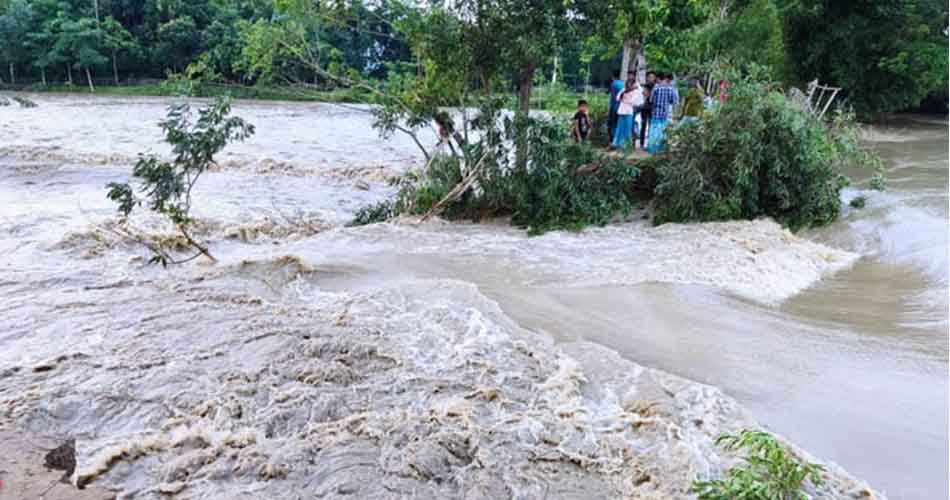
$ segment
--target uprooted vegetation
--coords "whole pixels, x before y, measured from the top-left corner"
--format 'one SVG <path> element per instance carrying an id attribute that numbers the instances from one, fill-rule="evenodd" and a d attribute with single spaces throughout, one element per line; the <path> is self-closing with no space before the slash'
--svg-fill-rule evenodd
<path id="1" fill-rule="evenodd" d="M 665 153 L 636 163 L 627 157 L 611 155 L 571 140 L 564 125 L 551 120 L 520 116 L 502 117 L 489 106 L 472 122 L 479 138 L 462 149 L 463 154 L 433 156 L 421 171 L 408 173 L 396 182 L 401 187 L 395 199 L 361 209 L 353 223 L 357 225 L 381 221 L 397 215 L 439 215 L 451 220 L 509 216 L 513 224 L 535 234 L 555 229 L 579 229 L 589 225 L 602 225 L 627 215 L 639 203 L 650 202 L 654 223 L 741 220 L 770 217 L 792 230 L 825 225 L 835 220 L 841 212 L 841 189 L 850 183 L 842 169 L 847 166 L 881 167 L 880 160 L 860 147 L 853 115 L 838 110 L 828 122 L 813 115 L 764 80 L 746 76 L 737 80 L 729 100 L 713 109 L 696 122 L 672 125 Z"/>

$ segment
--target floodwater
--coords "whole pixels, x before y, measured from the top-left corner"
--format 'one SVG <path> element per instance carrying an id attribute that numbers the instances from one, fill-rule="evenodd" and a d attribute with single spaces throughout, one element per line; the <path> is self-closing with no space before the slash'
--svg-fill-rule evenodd
<path id="1" fill-rule="evenodd" d="M 239 475 L 252 468 L 259 477 L 283 477 L 336 493 L 371 481 L 364 442 L 351 435 L 345 458 L 326 457 L 326 433 L 315 435 L 314 422 L 337 422 L 359 409 L 372 416 L 360 433 L 390 436 L 382 456 L 388 473 L 408 467 L 426 479 L 446 473 L 428 461 L 404 464 L 391 450 L 406 450 L 398 420 L 417 433 L 429 420 L 394 416 L 385 409 L 423 407 L 432 386 L 449 393 L 477 379 L 477 390 L 509 390 L 538 379 L 559 394 L 548 402 L 508 393 L 518 412 L 507 407 L 477 414 L 477 423 L 522 422 L 512 436 L 540 427 L 563 437 L 570 432 L 544 417 L 548 408 L 575 405 L 602 419 L 617 405 L 611 397 L 571 399 L 558 347 L 575 357 L 598 391 L 609 394 L 620 373 L 640 365 L 720 388 L 758 422 L 897 500 L 948 497 L 948 123 L 907 117 L 868 130 L 866 139 L 889 163 L 889 189 L 880 193 L 865 189 L 866 175 L 857 171 L 844 199 L 867 196 L 865 209 L 850 209 L 833 226 L 795 237 L 768 221 L 651 227 L 641 219 L 578 234 L 552 233 L 533 238 L 502 224 L 403 223 L 341 228 L 359 206 L 392 194 L 383 178 L 420 162 L 414 144 L 402 136 L 379 140 L 364 110 L 314 104 L 238 103 L 234 111 L 257 126 L 257 135 L 221 154 L 219 170 L 202 179 L 194 202 L 220 264 L 194 263 L 168 272 L 144 265 L 144 252 L 95 227 L 115 219 L 103 185 L 126 178 L 137 152 L 165 153 L 157 123 L 168 100 L 34 96 L 37 109 L 0 108 L 0 298 L 0 388 L 8 419 L 40 434 L 73 429 L 90 443 L 80 455 L 82 473 L 128 491 L 155 492 L 144 474 L 114 464 L 116 456 L 145 456 L 198 440 L 193 431 L 235 455 L 214 461 L 194 450 L 177 461 L 139 461 L 163 471 L 159 492 L 202 491 L 196 482 L 220 479 L 222 472 L 193 465 L 212 462 Z M 567 497 L 606 491 L 640 492 L 641 483 L 610 488 L 558 468 L 553 491 Z M 310 334 L 286 340 L 287 333 L 329 323 L 352 329 L 352 345 L 311 346 Z M 285 385 L 295 379 L 359 380 L 362 397 L 350 386 L 333 396 Z M 334 373 L 310 373 L 304 351 L 318 359 L 333 348 L 344 353 Z M 268 429 L 270 456 L 252 443 L 235 412 Z M 518 356 L 523 338 L 559 369 L 549 373 Z M 445 495 L 447 490 L 389 482 L 385 493 Z M 544 497 L 519 477 L 507 477 L 510 496 Z M 188 423 L 191 430 L 165 442 L 153 435 L 171 421 Z M 324 462 L 355 471 L 348 477 L 313 486 L 306 477 L 332 477 Z M 307 454 L 324 460 L 306 473 L 281 468 Z M 484 438 L 486 449 L 504 458 L 509 448 L 536 450 Z M 477 476 L 464 476 L 489 497 L 503 494 Z M 162 231 L 161 223 L 144 216 L 134 220 L 147 231 Z M 709 454 L 704 434 L 697 431 L 691 449 Z M 269 398 L 252 394 L 251 382 L 275 388 Z M 578 341 L 605 347 L 617 354 L 590 354 Z M 313 436 L 315 449 L 303 448 L 288 436 Z M 445 460 L 462 467 L 474 458 L 458 452 Z M 252 498 L 258 483 L 231 492 Z M 712 459 L 690 467 L 718 467 Z M 575 457 L 588 451 L 564 445 Z M 594 424 L 586 438 L 604 431 Z"/>

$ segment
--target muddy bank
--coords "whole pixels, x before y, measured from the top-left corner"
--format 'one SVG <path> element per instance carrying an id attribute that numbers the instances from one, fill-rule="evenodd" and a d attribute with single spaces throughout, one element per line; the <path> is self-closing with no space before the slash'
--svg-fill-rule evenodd
<path id="1" fill-rule="evenodd" d="M 30 435 L 12 428 L 0 427 L 0 483 L 0 499 L 22 500 L 31 499 L 56 500 L 113 500 L 117 497 L 115 492 L 92 486 L 79 491 L 72 483 L 61 481 L 63 472 L 45 467 L 45 455 L 60 444 L 62 440 L 39 435 Z"/>

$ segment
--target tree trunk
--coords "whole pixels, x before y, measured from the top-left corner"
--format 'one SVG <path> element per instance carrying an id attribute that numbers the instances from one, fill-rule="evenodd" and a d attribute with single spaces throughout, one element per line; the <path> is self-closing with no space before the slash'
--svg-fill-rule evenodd
<path id="1" fill-rule="evenodd" d="M 518 114 L 521 114 L 523 119 L 528 117 L 531 105 L 530 100 L 533 88 L 533 77 L 535 73 L 536 67 L 535 63 L 531 63 L 522 69 L 519 75 L 519 99 Z M 516 168 L 523 170 L 527 169 L 528 155 L 528 146 L 526 138 L 526 131 L 521 129 L 525 123 L 516 117 L 517 124 L 515 141 L 516 145 L 515 162 Z"/>
<path id="2" fill-rule="evenodd" d="M 48 87 L 47 78 L 45 67 L 42 67 L 41 70 L 42 83 L 44 87 Z"/>
<path id="3" fill-rule="evenodd" d="M 11 79 L 11 84 L 14 85 L 16 84 L 15 75 L 15 65 L 11 62 L 9 65 L 9 71 Z"/>
<path id="4" fill-rule="evenodd" d="M 89 86 L 90 92 L 94 93 L 95 91 L 89 67 L 85 67 L 85 72 L 87 77 L 87 81 Z"/>
<path id="5" fill-rule="evenodd" d="M 71 65 L 67 63 L 67 81 L 69 86 L 73 86 L 73 81 L 71 69 Z"/>
<path id="6" fill-rule="evenodd" d="M 492 91 L 492 83 L 487 71 L 483 68 L 479 68 L 479 76 L 482 83 L 482 87 L 483 95 L 491 95 Z"/>
<path id="7" fill-rule="evenodd" d="M 553 60 L 553 67 L 551 79 L 551 87 L 555 86 L 557 82 L 557 78 L 558 62 L 559 61 L 558 56 L 555 56 Z"/>
<path id="8" fill-rule="evenodd" d="M 117 86 L 120 84 L 119 79 L 117 68 L 117 52 L 113 49 L 112 56 L 112 62 L 114 77 L 114 81 Z"/>
<path id="9" fill-rule="evenodd" d="M 621 68 L 621 78 L 625 80 L 629 68 L 629 64 L 633 50 L 633 40 L 628 38 L 624 41 L 622 57 Z"/>
<path id="10" fill-rule="evenodd" d="M 646 63 L 643 40 L 641 38 L 636 45 L 636 50 L 634 53 L 634 71 L 638 80 L 642 82 L 645 81 L 645 74 L 641 75 L 641 73 L 645 73 Z"/>
<path id="11" fill-rule="evenodd" d="M 639 70 L 638 60 L 641 55 L 642 46 L 643 46 L 642 40 L 637 39 L 627 38 L 624 43 L 621 70 L 621 78 L 626 79 L 628 71 L 638 72 Z"/>
<path id="12" fill-rule="evenodd" d="M 537 66 L 533 63 L 523 68 L 519 75 L 519 105 L 518 110 L 523 113 L 527 114 L 530 109 L 530 100 L 533 88 L 533 77 Z"/>

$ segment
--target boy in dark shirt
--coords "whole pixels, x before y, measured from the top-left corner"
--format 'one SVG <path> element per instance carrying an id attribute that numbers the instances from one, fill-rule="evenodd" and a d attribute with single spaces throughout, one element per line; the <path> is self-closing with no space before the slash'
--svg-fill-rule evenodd
<path id="1" fill-rule="evenodd" d="M 588 107 L 588 103 L 585 99 L 578 101 L 578 108 L 572 120 L 572 132 L 574 137 L 577 142 L 584 142 L 588 139 L 592 126 Z"/>

